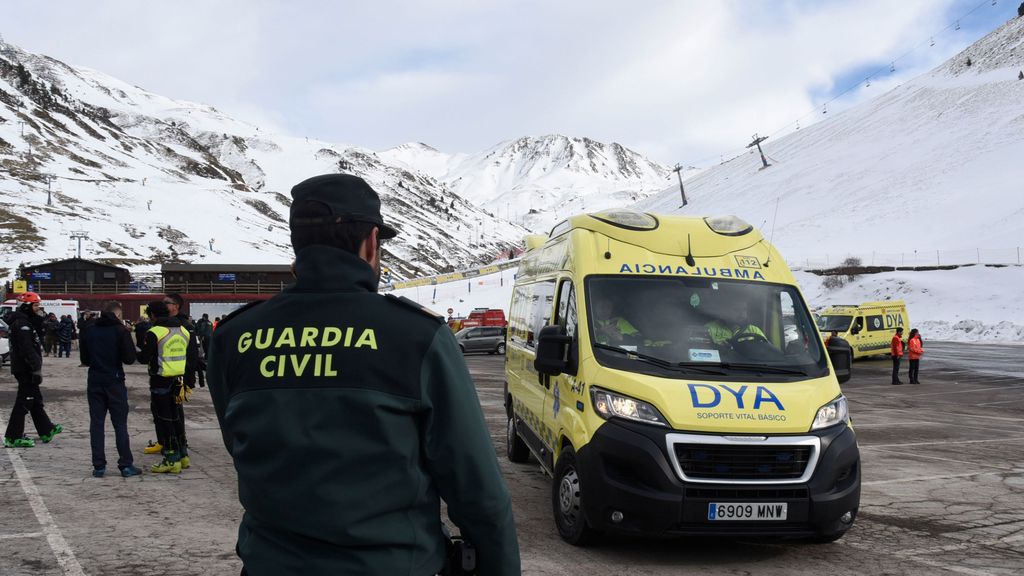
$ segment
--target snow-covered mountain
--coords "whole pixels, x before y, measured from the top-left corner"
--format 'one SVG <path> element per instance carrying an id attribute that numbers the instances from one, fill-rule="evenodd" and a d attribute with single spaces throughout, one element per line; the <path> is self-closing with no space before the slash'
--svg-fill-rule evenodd
<path id="1" fill-rule="evenodd" d="M 496 214 L 538 231 L 546 231 L 561 218 L 575 213 L 631 204 L 665 188 L 669 176 L 675 177 L 670 170 L 617 143 L 605 144 L 588 138 L 548 135 L 539 137 L 526 137 L 504 142 L 476 154 L 446 154 L 422 143 L 405 144 L 379 153 L 381 157 L 427 174 L 448 185 L 458 194 Z"/>
<path id="2" fill-rule="evenodd" d="M 1024 18 L 1015 18 L 930 72 L 822 122 L 763 144 L 772 165 L 763 171 L 756 150 L 709 169 L 685 182 L 689 205 L 680 211 L 677 185 L 639 203 L 636 207 L 656 212 L 699 214 L 737 214 L 769 235 L 777 206 L 774 241 L 791 262 L 823 262 L 822 255 L 856 254 L 868 265 L 874 253 L 879 263 L 936 264 L 936 251 L 963 249 L 973 259 L 976 248 L 983 257 L 986 249 L 1004 249 L 1012 257 L 1013 247 L 1024 247 L 1024 78 Z"/>
<path id="3" fill-rule="evenodd" d="M 67 257 L 71 252 L 70 232 L 82 230 L 89 235 L 82 256 L 143 268 L 168 261 L 252 263 L 286 263 L 291 257 L 287 225 L 291 186 L 312 175 L 342 171 L 362 176 L 381 193 L 385 219 L 400 229 L 400 237 L 385 246 L 386 262 L 400 278 L 453 270 L 492 260 L 520 242 L 526 230 L 488 213 L 459 196 L 450 186 L 427 175 L 387 161 L 368 149 L 267 133 L 256 126 L 233 119 L 208 106 L 166 98 L 92 70 L 72 66 L 0 42 L 0 278 L 6 277 L 22 262 Z"/>

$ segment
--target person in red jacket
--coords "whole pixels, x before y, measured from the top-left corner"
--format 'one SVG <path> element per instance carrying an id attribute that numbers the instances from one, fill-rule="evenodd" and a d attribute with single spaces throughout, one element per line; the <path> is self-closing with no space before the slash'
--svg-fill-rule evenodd
<path id="1" fill-rule="evenodd" d="M 904 383 L 899 380 L 899 367 L 904 351 L 904 345 L 902 339 L 903 327 L 898 327 L 891 341 L 891 346 L 890 351 L 892 358 L 893 365 L 891 385 L 900 385 Z"/>
<path id="2" fill-rule="evenodd" d="M 919 379 L 919 365 L 920 359 L 924 352 L 921 338 L 918 329 L 912 329 L 909 335 L 907 344 L 909 363 L 909 371 L 908 375 L 910 384 L 920 384 Z"/>

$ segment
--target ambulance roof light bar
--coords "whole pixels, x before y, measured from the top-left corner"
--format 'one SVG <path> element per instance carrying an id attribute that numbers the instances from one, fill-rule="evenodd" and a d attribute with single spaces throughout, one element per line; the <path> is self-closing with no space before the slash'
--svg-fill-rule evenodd
<path id="1" fill-rule="evenodd" d="M 648 231 L 656 229 L 659 224 L 657 218 L 650 214 L 627 209 L 609 209 L 591 215 L 591 217 L 606 223 L 619 227 L 632 230 L 643 231 Z"/>
<path id="2" fill-rule="evenodd" d="M 703 219 L 711 230 L 721 235 L 732 236 L 741 236 L 753 231 L 753 226 L 740 218 L 733 215 L 728 216 L 708 217 Z"/>

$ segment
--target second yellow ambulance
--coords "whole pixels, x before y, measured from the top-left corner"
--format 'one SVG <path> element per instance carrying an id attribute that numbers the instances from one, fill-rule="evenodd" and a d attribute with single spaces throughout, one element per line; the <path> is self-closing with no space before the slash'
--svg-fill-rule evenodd
<path id="1" fill-rule="evenodd" d="M 526 462 L 532 454 L 552 477 L 551 505 L 558 532 L 569 543 L 582 544 L 599 532 L 618 531 L 647 534 L 783 535 L 829 541 L 839 538 L 852 526 L 859 506 L 861 470 L 857 441 L 839 383 L 849 377 L 850 349 L 842 342 L 826 350 L 793 276 L 777 251 L 752 227 L 735 217 L 695 218 L 617 210 L 575 216 L 557 225 L 547 237 L 531 237 L 517 276 L 511 306 L 505 370 L 508 456 L 514 462 Z"/>

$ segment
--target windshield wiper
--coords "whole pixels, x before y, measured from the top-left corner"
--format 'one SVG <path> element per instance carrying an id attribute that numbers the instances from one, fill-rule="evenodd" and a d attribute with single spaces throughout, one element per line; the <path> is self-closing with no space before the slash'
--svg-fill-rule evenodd
<path id="1" fill-rule="evenodd" d="M 738 363 L 721 363 L 720 366 L 727 369 L 747 370 L 757 372 L 763 372 L 775 374 L 787 374 L 808 376 L 808 373 L 802 370 L 798 370 L 787 368 L 771 366 L 764 364 Z"/>
<path id="2" fill-rule="evenodd" d="M 715 375 L 724 375 L 724 372 L 695 363 L 673 362 L 660 358 L 637 352 L 624 348 L 598 343 L 592 344 L 596 348 L 618 352 L 644 361 L 657 366 L 671 370 L 688 372 L 693 371 L 706 374 Z"/>

